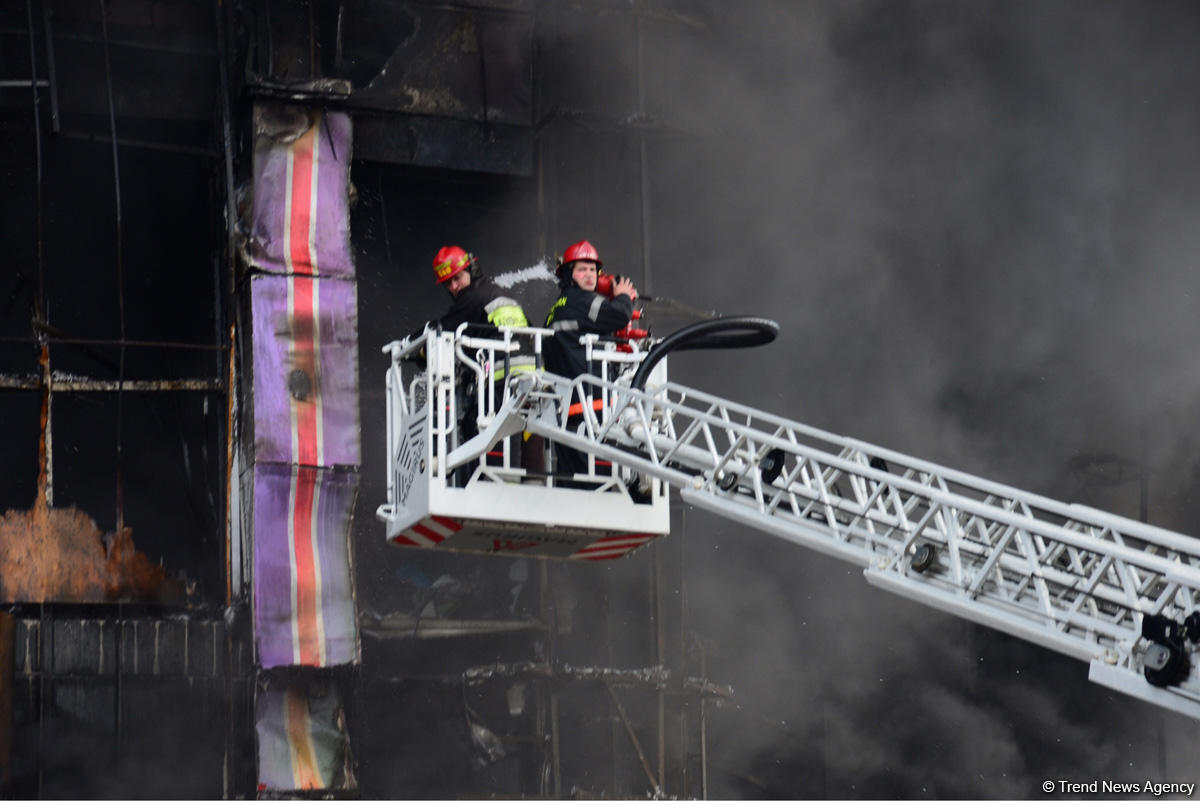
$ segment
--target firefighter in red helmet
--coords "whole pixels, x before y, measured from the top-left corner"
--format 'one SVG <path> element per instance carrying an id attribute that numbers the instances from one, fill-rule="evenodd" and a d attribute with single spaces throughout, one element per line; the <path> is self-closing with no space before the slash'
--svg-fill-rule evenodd
<path id="1" fill-rule="evenodd" d="M 507 295 L 482 272 L 475 257 L 459 246 L 453 245 L 440 248 L 433 260 L 433 269 L 436 282 L 446 287 L 452 298 L 451 307 L 433 324 L 445 331 L 455 331 L 466 322 L 468 335 L 496 337 L 495 327 L 529 327 L 526 315 L 517 300 Z M 462 381 L 459 385 L 461 394 L 458 400 L 462 414 L 459 421 L 461 438 L 465 440 L 477 433 L 476 418 L 478 405 L 489 401 L 478 398 L 472 381 Z M 496 383 L 494 395 L 498 404 L 503 396 L 501 384 L 508 374 L 534 370 L 534 357 L 519 349 L 503 362 L 494 364 L 493 378 Z M 467 465 L 455 479 L 458 485 L 463 485 L 472 469 Z M 514 447 L 512 452 L 513 464 L 519 466 L 522 460 L 519 450 Z"/>
<path id="2" fill-rule="evenodd" d="M 444 330 L 454 330 L 463 323 L 497 326 L 528 327 L 527 319 L 519 303 L 514 299 L 505 295 L 491 280 L 483 276 L 475 257 L 458 246 L 448 246 L 440 249 L 433 260 L 433 268 L 437 283 L 445 285 L 453 299 L 451 307 L 438 321 Z"/>
<path id="3" fill-rule="evenodd" d="M 586 239 L 566 247 L 557 270 L 560 294 L 547 315 L 545 327 L 554 330 L 554 338 L 545 345 L 546 370 L 570 379 L 593 371 L 586 358 L 586 351 L 579 339 L 584 334 L 610 334 L 629 325 L 633 317 L 633 304 L 638 294 L 631 280 L 619 276 L 612 281 L 612 298 L 597 293 L 596 288 L 603 265 L 596 248 Z M 557 472 L 569 474 L 586 470 L 586 458 L 580 451 L 556 446 Z"/>
<path id="4" fill-rule="evenodd" d="M 631 280 L 619 277 L 613 281 L 611 299 L 599 294 L 595 290 L 603 264 L 595 247 L 587 239 L 566 247 L 557 270 L 560 294 L 547 315 L 545 326 L 555 332 L 554 342 L 546 351 L 547 369 L 565 377 L 572 378 L 588 371 L 584 348 L 578 340 L 581 335 L 592 333 L 609 334 L 628 325 L 632 321 L 633 301 L 638 295 Z"/>

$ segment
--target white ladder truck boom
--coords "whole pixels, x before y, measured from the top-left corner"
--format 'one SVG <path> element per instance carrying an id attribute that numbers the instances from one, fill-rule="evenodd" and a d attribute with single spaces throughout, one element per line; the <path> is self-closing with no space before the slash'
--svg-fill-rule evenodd
<path id="1" fill-rule="evenodd" d="M 1200 720 L 1200 676 L 1191 667 L 1200 639 L 1200 540 L 1081 505 L 1063 503 L 764 412 L 667 381 L 665 353 L 685 342 L 636 343 L 628 354 L 612 343 L 584 338 L 599 374 L 568 379 L 539 370 L 492 383 L 490 375 L 519 337 L 537 355 L 551 331 L 517 328 L 490 340 L 439 332 L 389 346 L 388 502 L 377 513 L 396 544 L 576 559 L 613 558 L 668 533 L 667 487 L 674 486 L 684 501 L 730 520 L 861 566 L 868 583 L 1089 663 L 1091 681 Z M 567 488 L 553 472 L 513 466 L 512 440 L 530 436 L 588 453 L 588 474 L 574 474 Z M 463 443 L 454 439 L 455 373 L 461 390 L 463 367 L 476 389 L 477 435 Z M 773 322 L 733 317 L 690 327 L 687 336 L 726 337 L 725 346 L 742 334 L 761 335 Z M 406 385 L 402 380 L 404 357 L 423 345 L 431 356 Z M 451 471 L 475 464 L 463 486 L 452 486 Z M 414 403 L 418 391 L 437 402 Z M 414 525 L 436 533 L 422 540 Z M 415 471 L 422 457 L 433 469 Z"/>

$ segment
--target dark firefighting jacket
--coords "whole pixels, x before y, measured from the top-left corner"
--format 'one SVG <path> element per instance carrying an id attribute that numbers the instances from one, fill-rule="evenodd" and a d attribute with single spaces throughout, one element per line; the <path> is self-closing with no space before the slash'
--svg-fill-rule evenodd
<path id="1" fill-rule="evenodd" d="M 633 313 L 633 302 L 629 296 L 619 295 L 611 299 L 595 292 L 583 290 L 572 282 L 553 305 L 544 325 L 554 331 L 554 338 L 545 345 L 546 370 L 571 379 L 588 371 L 584 347 L 578 340 L 583 334 L 611 334 L 629 324 Z"/>
<path id="2" fill-rule="evenodd" d="M 523 310 L 516 300 L 503 294 L 501 289 L 486 277 L 476 278 L 455 297 L 450 308 L 438 321 L 444 331 L 454 331 L 464 323 L 473 324 L 465 331 L 469 335 L 495 337 L 495 331 L 488 332 L 484 327 L 504 326 L 517 327 L 528 327 L 528 322 Z M 533 358 L 526 347 L 511 356 L 509 362 L 513 373 L 533 369 Z M 506 369 L 498 363 L 493 377 L 497 380 L 504 378 Z"/>
<path id="3" fill-rule="evenodd" d="M 439 320 L 443 330 L 453 331 L 464 323 L 472 323 L 482 325 L 528 327 L 528 321 L 519 303 L 515 300 L 502 294 L 501 290 L 488 278 L 483 277 L 474 280 L 455 297 L 450 308 Z"/>

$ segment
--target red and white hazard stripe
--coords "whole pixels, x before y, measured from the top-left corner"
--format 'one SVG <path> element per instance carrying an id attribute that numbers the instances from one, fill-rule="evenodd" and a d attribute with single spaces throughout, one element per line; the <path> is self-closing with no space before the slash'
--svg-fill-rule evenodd
<path id="1" fill-rule="evenodd" d="M 463 529 L 462 523 L 455 519 L 439 516 L 430 516 L 415 524 L 393 539 L 392 542 L 397 545 L 426 548 L 435 547 L 449 537 Z"/>
<path id="2" fill-rule="evenodd" d="M 658 535 L 648 534 L 633 534 L 631 535 L 620 535 L 601 538 L 570 555 L 569 559 L 574 559 L 595 561 L 619 558 L 654 539 Z"/>

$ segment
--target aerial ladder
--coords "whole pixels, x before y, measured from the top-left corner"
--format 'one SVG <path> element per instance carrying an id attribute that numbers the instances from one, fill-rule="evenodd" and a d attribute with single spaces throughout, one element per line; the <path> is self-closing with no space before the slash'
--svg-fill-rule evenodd
<path id="1" fill-rule="evenodd" d="M 665 354 L 677 347 L 753 345 L 774 338 L 775 323 L 755 318 L 731 318 L 698 324 L 661 340 L 621 341 L 589 335 L 581 338 L 595 373 L 568 379 L 541 369 L 543 349 L 553 332 L 534 328 L 492 329 L 488 335 L 434 330 L 383 347 L 392 360 L 386 374 L 388 501 L 376 511 L 390 541 L 400 546 L 577 560 L 618 559 L 670 532 L 669 489 L 674 486 L 683 501 L 740 524 L 860 566 L 869 584 L 1087 662 L 1091 681 L 1200 720 L 1200 671 L 1192 669 L 1200 639 L 1200 540 L 1078 504 L 1057 501 L 765 412 L 668 381 Z M 587 455 L 587 472 L 562 477 L 553 471 L 553 447 L 570 447 Z M 534 354 L 536 369 L 517 371 L 510 366 L 515 353 Z"/>

